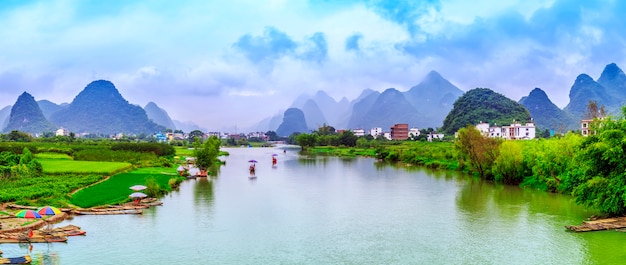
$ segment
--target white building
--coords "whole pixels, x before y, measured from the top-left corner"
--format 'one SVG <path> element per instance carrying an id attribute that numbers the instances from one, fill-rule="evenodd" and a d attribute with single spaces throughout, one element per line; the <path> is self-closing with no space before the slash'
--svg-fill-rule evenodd
<path id="1" fill-rule="evenodd" d="M 56 136 L 68 136 L 69 134 L 68 130 L 62 127 L 58 129 L 57 129 L 55 133 Z"/>
<path id="2" fill-rule="evenodd" d="M 381 127 L 378 127 L 370 129 L 370 135 L 371 135 L 375 138 L 376 138 L 383 133 L 382 129 Z"/>
<path id="3" fill-rule="evenodd" d="M 364 136 L 365 136 L 365 130 L 363 129 L 356 129 L 352 130 L 352 131 L 354 135 L 359 137 Z"/>
<path id="4" fill-rule="evenodd" d="M 437 133 L 433 132 L 432 132 L 427 135 L 427 141 L 432 142 L 433 139 L 437 139 L 442 140 L 444 138 L 444 134 Z"/>
<path id="5" fill-rule="evenodd" d="M 491 126 L 487 123 L 482 122 L 475 126 L 480 131 L 483 136 L 493 138 L 499 138 L 511 140 L 522 139 L 534 139 L 536 136 L 536 128 L 533 122 L 528 122 L 523 125 L 520 123 L 514 121 L 511 125 L 507 126 L 497 127 L 499 126 Z"/>
<path id="6" fill-rule="evenodd" d="M 392 140 L 391 133 L 389 132 L 384 132 L 382 135 L 388 140 Z"/>
<path id="7" fill-rule="evenodd" d="M 416 137 L 420 135 L 420 130 L 417 128 L 410 128 L 409 131 L 409 137 Z"/>

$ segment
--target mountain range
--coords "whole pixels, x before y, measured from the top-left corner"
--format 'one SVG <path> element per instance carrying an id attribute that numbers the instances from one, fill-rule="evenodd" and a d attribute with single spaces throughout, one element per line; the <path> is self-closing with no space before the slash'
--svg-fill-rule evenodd
<path id="1" fill-rule="evenodd" d="M 298 132 L 315 130 L 324 125 L 332 126 L 337 129 L 368 129 L 380 127 L 385 130 L 397 123 L 408 123 L 410 127 L 425 128 L 438 128 L 444 125 L 444 121 L 464 92 L 435 71 L 430 71 L 420 83 L 403 92 L 395 88 L 389 88 L 381 92 L 366 88 L 355 100 L 349 100 L 344 97 L 337 101 L 321 90 L 312 96 L 304 94 L 295 99 L 289 108 L 289 115 L 280 112 L 273 116 L 262 120 L 247 131 L 269 131 Z M 105 134 L 120 133 L 150 133 L 164 129 L 181 130 L 185 132 L 196 130 L 207 131 L 191 122 L 182 122 L 171 119 L 165 110 L 150 102 L 144 108 L 127 102 L 111 82 L 104 80 L 96 80 L 87 85 L 71 103 L 56 104 L 47 100 L 40 100 L 33 104 L 34 98 L 26 92 L 20 96 L 14 105 L 0 109 L 0 122 L 4 132 L 16 129 L 36 133 L 41 133 L 52 128 L 64 127 L 73 132 Z M 580 119 L 584 118 L 589 101 L 596 101 L 599 106 L 604 106 L 610 114 L 620 114 L 620 110 L 626 101 L 626 75 L 615 63 L 607 64 L 597 81 L 584 73 L 579 75 L 570 88 L 568 105 L 562 109 L 553 104 L 543 90 L 536 88 L 518 102 L 527 109 L 539 129 L 568 130 L 579 129 Z"/>

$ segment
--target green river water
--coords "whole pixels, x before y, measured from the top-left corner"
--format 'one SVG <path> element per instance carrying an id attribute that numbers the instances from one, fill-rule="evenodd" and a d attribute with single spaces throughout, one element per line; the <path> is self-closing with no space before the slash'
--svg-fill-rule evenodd
<path id="1" fill-rule="evenodd" d="M 572 197 L 485 182 L 456 172 L 432 171 L 420 168 L 401 168 L 380 164 L 368 158 L 305 157 L 295 152 L 269 148 L 235 148 L 226 150 L 232 155 L 224 158 L 226 164 L 215 178 L 190 180 L 183 183 L 180 189 L 161 198 L 165 205 L 146 210 L 142 215 L 78 216 L 57 225 L 74 224 L 88 232 L 86 236 L 68 238 L 68 243 L 34 244 L 31 252 L 28 245 L 0 244 L 5 257 L 31 254 L 35 264 L 626 264 L 626 233 L 611 231 L 577 233 L 567 232 L 563 226 L 579 224 L 594 213 L 572 203 Z M 248 162 L 251 158 L 257 160 L 257 179 L 249 179 Z M 277 165 L 272 168 L 271 157 L 275 153 L 279 159 Z"/>

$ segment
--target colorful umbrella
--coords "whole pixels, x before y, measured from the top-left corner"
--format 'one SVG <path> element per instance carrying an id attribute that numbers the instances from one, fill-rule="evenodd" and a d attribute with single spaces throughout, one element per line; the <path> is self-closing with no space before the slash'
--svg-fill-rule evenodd
<path id="1" fill-rule="evenodd" d="M 61 212 L 58 208 L 50 206 L 45 206 L 43 207 L 38 209 L 37 212 L 38 213 L 43 216 L 44 215 L 56 215 L 61 213 Z"/>
<path id="2" fill-rule="evenodd" d="M 134 198 L 143 198 L 149 196 L 145 194 L 140 192 L 135 192 L 131 194 L 130 193 L 129 197 Z"/>
<path id="3" fill-rule="evenodd" d="M 25 218 L 42 218 L 42 216 L 38 213 L 32 210 L 19 210 L 15 215 L 16 217 Z"/>
<path id="4" fill-rule="evenodd" d="M 135 186 L 131 186 L 130 189 L 134 191 L 136 191 L 145 190 L 147 187 L 143 185 L 133 185 Z"/>

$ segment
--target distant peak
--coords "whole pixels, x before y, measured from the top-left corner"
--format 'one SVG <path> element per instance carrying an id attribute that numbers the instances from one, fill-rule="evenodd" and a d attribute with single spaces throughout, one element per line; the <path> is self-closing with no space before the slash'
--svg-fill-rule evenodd
<path id="1" fill-rule="evenodd" d="M 624 75 L 624 72 L 614 63 L 610 63 L 612 64 L 608 64 L 604 69 L 599 79 L 600 80 L 604 80 L 608 79 L 609 80 L 614 79 L 619 76 L 622 75 Z"/>
<path id="2" fill-rule="evenodd" d="M 575 82 L 578 83 L 584 83 L 592 81 L 595 82 L 589 75 L 585 74 L 581 74 L 579 75 L 578 75 Z"/>
<path id="3" fill-rule="evenodd" d="M 530 92 L 529 97 L 543 97 L 547 98 L 547 94 L 541 89 L 539 88 L 535 88 Z"/>
<path id="4" fill-rule="evenodd" d="M 437 71 L 433 70 L 432 70 L 426 75 L 426 79 L 444 79 Z"/>

